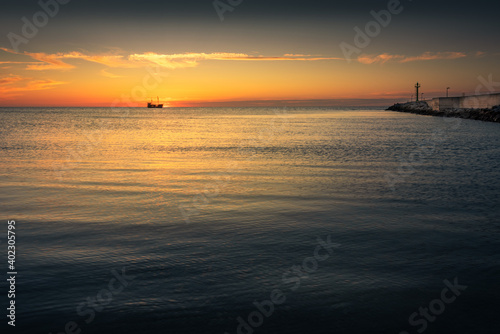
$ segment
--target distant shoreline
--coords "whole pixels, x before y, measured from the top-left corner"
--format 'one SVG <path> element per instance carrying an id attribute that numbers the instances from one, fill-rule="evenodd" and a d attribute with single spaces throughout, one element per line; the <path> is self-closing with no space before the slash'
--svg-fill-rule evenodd
<path id="1" fill-rule="evenodd" d="M 471 108 L 453 108 L 442 110 L 434 110 L 426 103 L 428 102 L 418 102 L 396 103 L 385 110 L 404 112 L 423 115 L 469 119 L 500 123 L 500 106 L 496 106 L 492 108 L 473 109 Z"/>

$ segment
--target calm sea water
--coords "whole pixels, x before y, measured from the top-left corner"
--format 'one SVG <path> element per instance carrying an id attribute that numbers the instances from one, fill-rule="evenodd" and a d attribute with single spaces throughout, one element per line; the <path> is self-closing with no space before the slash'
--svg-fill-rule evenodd
<path id="1" fill-rule="evenodd" d="M 7 272 L 6 235 L 8 219 L 16 220 L 17 251 L 16 314 L 16 333 L 356 333 L 498 333 L 500 258 L 500 126 L 494 123 L 420 116 L 373 109 L 283 108 L 200 109 L 4 108 L 0 110 L 0 210 L 2 217 L 2 271 Z M 6 327 L 7 285 L 3 278 L 0 304 Z M 320 241 L 330 243 L 329 248 L 318 247 Z"/>

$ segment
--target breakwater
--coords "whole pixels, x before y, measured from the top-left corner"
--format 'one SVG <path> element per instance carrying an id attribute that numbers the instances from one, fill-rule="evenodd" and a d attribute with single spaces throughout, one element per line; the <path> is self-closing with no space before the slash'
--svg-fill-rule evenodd
<path id="1" fill-rule="evenodd" d="M 429 107 L 435 110 L 462 109 L 491 109 L 496 106 L 500 105 L 500 93 L 495 93 L 493 94 L 481 94 L 469 96 L 451 97 L 439 97 L 426 101 Z"/>
<path id="2" fill-rule="evenodd" d="M 393 111 L 406 112 L 423 115 L 460 118 L 478 120 L 490 122 L 496 122 L 500 123 L 500 105 L 493 106 L 492 108 L 444 108 L 434 109 L 426 102 L 421 101 L 419 102 L 397 103 L 387 109 Z"/>

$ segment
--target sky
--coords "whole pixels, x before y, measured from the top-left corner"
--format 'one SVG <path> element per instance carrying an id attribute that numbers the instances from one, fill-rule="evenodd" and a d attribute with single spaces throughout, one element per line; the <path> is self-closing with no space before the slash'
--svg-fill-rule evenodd
<path id="1" fill-rule="evenodd" d="M 415 92 L 413 87 L 418 80 L 425 98 L 444 96 L 448 86 L 450 95 L 500 92 L 500 45 L 498 41 L 500 3 L 492 1 L 435 1 L 421 0 L 359 1 L 187 0 L 181 1 L 33 0 L 1 1 L 0 26 L 0 106 L 144 106 L 146 101 L 158 98 L 168 106 L 328 105 L 385 105 L 409 100 Z"/>

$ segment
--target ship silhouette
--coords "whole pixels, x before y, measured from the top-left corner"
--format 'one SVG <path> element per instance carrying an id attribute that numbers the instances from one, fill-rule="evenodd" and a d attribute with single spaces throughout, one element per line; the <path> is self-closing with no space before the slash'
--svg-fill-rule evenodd
<path id="1" fill-rule="evenodd" d="M 157 104 L 154 104 L 152 99 L 151 98 L 151 102 L 148 102 L 147 107 L 150 108 L 163 108 L 163 104 L 160 104 L 159 101 L 159 97 L 157 97 Z"/>

